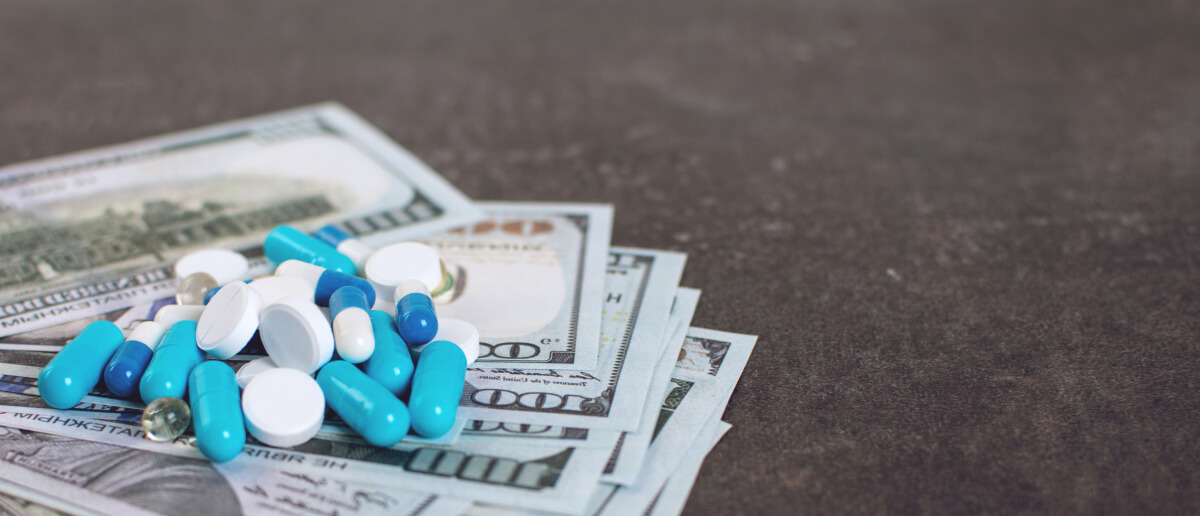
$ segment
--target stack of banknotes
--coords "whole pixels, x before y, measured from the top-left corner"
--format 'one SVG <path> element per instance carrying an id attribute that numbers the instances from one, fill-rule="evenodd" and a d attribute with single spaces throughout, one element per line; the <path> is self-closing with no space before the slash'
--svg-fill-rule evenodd
<path id="1" fill-rule="evenodd" d="M 0 169 L 0 511 L 19 513 L 348 515 L 353 514 L 677 514 L 682 510 L 705 456 L 730 427 L 720 419 L 757 338 L 691 326 L 701 291 L 679 285 L 687 256 L 678 252 L 611 246 L 613 211 L 611 205 L 473 201 L 361 118 L 339 105 L 324 104 Z M 143 404 L 112 395 L 101 386 L 72 410 L 52 410 L 37 395 L 37 374 L 56 351 L 91 321 L 104 318 L 127 330 L 171 302 L 176 289 L 173 262 L 188 251 L 214 247 L 236 249 L 248 256 L 255 275 L 272 270 L 260 247 L 265 233 L 281 223 L 309 230 L 336 223 L 372 246 L 415 239 L 437 248 L 455 283 L 438 301 L 438 315 L 472 321 L 481 332 L 481 355 L 468 371 L 455 430 L 437 441 L 412 437 L 389 449 L 368 445 L 332 415 L 315 439 L 295 448 L 277 449 L 250 440 L 242 455 L 229 463 L 212 464 L 199 453 L 190 433 L 168 443 L 147 440 L 139 425 Z M 228 361 L 235 369 L 255 357 L 252 349 Z"/>

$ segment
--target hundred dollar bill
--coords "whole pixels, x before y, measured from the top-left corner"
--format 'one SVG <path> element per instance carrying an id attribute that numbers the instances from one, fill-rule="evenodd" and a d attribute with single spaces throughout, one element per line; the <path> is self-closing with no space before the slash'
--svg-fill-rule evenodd
<path id="1" fill-rule="evenodd" d="M 388 488 L 368 482 L 348 482 L 323 475 L 229 465 L 217 465 L 205 460 L 124 447 L 37 431 L 0 426 L 0 476 L 20 488 L 24 495 L 69 512 L 119 515 L 156 514 L 189 515 L 248 514 L 292 515 L 301 514 L 350 514 L 354 515 L 425 514 L 434 515 L 452 513 L 464 509 L 463 502 L 431 494 Z"/>
<path id="2" fill-rule="evenodd" d="M 590 370 L 596 366 L 599 352 L 601 312 L 612 223 L 612 205 L 532 203 L 476 203 L 487 215 L 487 219 L 468 227 L 421 239 L 438 250 L 454 281 L 446 295 L 437 296 L 439 316 L 468 320 L 478 328 L 481 337 L 480 354 L 476 363 L 485 367 L 553 367 L 557 369 Z"/>
<path id="3" fill-rule="evenodd" d="M 671 474 L 666 483 L 652 502 L 648 510 L 641 513 L 651 516 L 676 516 L 682 513 L 704 461 L 716 445 L 732 426 L 724 421 L 717 421 L 715 429 L 707 440 L 709 443 L 704 453 L 689 453 Z M 700 439 L 705 439 L 706 435 L 702 435 Z"/>
<path id="4" fill-rule="evenodd" d="M 472 367 L 468 369 L 459 415 L 468 419 L 626 431 L 636 430 L 656 360 L 660 351 L 672 303 L 686 258 L 683 254 L 665 251 L 613 247 L 610 253 L 605 284 L 600 353 L 597 367 L 589 371 L 541 369 Z"/>
<path id="5" fill-rule="evenodd" d="M 144 140 L 0 168 L 0 300 L 0 336 L 40 328 L 173 294 L 173 262 L 182 254 L 200 247 L 223 247 L 245 251 L 258 273 L 270 266 L 261 257 L 261 242 L 267 231 L 283 223 L 310 230 L 324 224 L 338 224 L 370 243 L 418 237 L 472 222 L 483 216 L 460 192 L 385 135 L 341 105 L 330 103 L 226 123 Z"/>

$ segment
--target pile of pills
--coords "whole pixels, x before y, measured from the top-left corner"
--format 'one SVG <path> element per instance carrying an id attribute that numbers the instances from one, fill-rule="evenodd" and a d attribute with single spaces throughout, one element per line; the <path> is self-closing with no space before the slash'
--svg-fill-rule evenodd
<path id="1" fill-rule="evenodd" d="M 93 321 L 52 359 L 39 375 L 39 394 L 52 408 L 69 409 L 77 404 L 102 381 L 113 395 L 139 398 L 147 404 L 142 423 L 148 438 L 173 441 L 192 424 L 199 450 L 214 461 L 228 461 L 242 452 L 247 432 L 260 442 L 277 447 L 294 447 L 316 436 L 329 408 L 370 444 L 392 446 L 411 432 L 431 439 L 446 434 L 453 427 L 468 365 L 479 356 L 479 332 L 469 322 L 437 317 L 431 292 L 447 292 L 453 281 L 434 249 L 407 241 L 374 250 L 336 226 L 326 226 L 312 235 L 282 225 L 269 233 L 263 246 L 268 259 L 277 264 L 273 275 L 246 280 L 250 265 L 244 256 L 228 250 L 203 250 L 186 255 L 175 264 L 179 281 L 176 303 L 162 307 L 151 321 L 140 322 L 126 335 L 110 321 Z M 222 361 L 261 345 L 267 356 L 244 363 L 236 372 Z"/>

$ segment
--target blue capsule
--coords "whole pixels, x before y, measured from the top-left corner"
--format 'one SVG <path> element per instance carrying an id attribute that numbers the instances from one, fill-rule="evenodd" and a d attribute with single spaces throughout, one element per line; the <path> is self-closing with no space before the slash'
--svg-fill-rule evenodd
<path id="1" fill-rule="evenodd" d="M 69 409 L 81 401 L 98 383 L 106 364 L 124 340 L 121 330 L 114 323 L 104 320 L 99 320 L 91 323 L 74 339 L 67 343 L 42 370 L 38 377 L 38 389 L 41 396 L 52 408 Z"/>
<path id="2" fill-rule="evenodd" d="M 274 275 L 300 278 L 305 280 L 314 286 L 314 302 L 319 305 L 324 306 L 328 305 L 330 296 L 339 289 L 345 286 L 353 286 L 362 291 L 366 296 L 369 307 L 374 305 L 376 296 L 375 288 L 367 280 L 297 260 L 289 260 L 279 264 Z"/>
<path id="3" fill-rule="evenodd" d="M 374 250 L 347 232 L 333 225 L 328 225 L 321 228 L 313 234 L 315 238 L 331 246 L 354 262 L 357 268 L 361 270 L 364 266 L 366 261 Z"/>
<path id="4" fill-rule="evenodd" d="M 196 338 L 197 323 L 193 321 L 178 321 L 167 331 L 139 383 L 139 388 L 143 401 L 148 404 L 161 397 L 170 397 L 183 398 L 187 388 L 188 377 L 192 370 L 204 360 L 204 352 L 197 347 Z"/>
<path id="5" fill-rule="evenodd" d="M 104 383 L 110 391 L 120 397 L 130 397 L 138 392 L 138 385 L 143 374 L 166 330 L 163 326 L 153 321 L 145 321 L 138 324 L 130 334 L 127 340 L 116 350 L 104 371 Z"/>
<path id="6" fill-rule="evenodd" d="M 312 264 L 354 276 L 357 272 L 357 268 L 352 260 L 340 253 L 333 247 L 313 237 L 288 226 L 278 226 L 269 233 L 264 242 L 264 250 L 266 255 L 272 262 L 279 263 L 293 259 Z"/>
<path id="7" fill-rule="evenodd" d="M 395 299 L 397 299 L 396 314 L 397 327 L 400 335 L 409 346 L 421 346 L 432 341 L 438 332 L 438 322 L 432 299 L 427 288 L 424 283 L 418 280 L 406 280 L 399 283 L 395 290 Z"/>
<path id="8" fill-rule="evenodd" d="M 238 456 L 244 447 L 246 438 L 246 431 L 241 406 L 241 400 L 239 388 L 234 372 L 229 366 L 219 361 L 207 361 L 194 368 L 188 377 L 188 390 L 190 394 L 190 404 L 197 445 L 201 452 L 211 460 L 218 462 L 228 461 Z"/>
<path id="9" fill-rule="evenodd" d="M 404 404 L 381 385 L 347 361 L 335 360 L 324 366 L 317 375 L 317 381 L 329 406 L 352 428 L 371 444 L 385 447 L 397 444 L 409 431 L 409 413 Z"/>
<path id="10" fill-rule="evenodd" d="M 412 357 L 407 346 L 397 333 L 394 318 L 385 311 L 373 310 L 369 312 L 375 343 L 374 352 L 363 365 L 364 372 L 396 396 L 401 396 L 407 392 L 411 383 L 414 367 Z"/>
<path id="11" fill-rule="evenodd" d="M 420 435 L 431 438 L 439 437 L 447 433 L 454 425 L 457 410 L 464 388 L 467 361 L 463 352 L 456 344 L 446 341 L 436 341 L 424 347 L 418 358 L 412 382 L 412 391 L 409 402 L 412 429 Z"/>

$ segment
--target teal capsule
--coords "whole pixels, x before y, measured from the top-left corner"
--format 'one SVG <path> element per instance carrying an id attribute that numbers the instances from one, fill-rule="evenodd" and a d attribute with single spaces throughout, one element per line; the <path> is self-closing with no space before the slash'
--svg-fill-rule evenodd
<path id="1" fill-rule="evenodd" d="M 365 373 L 396 396 L 401 396 L 407 392 L 410 386 L 414 368 L 412 357 L 407 345 L 398 335 L 394 318 L 384 311 L 372 310 L 369 313 L 375 341 L 374 351 L 370 357 L 362 366 Z"/>
<path id="2" fill-rule="evenodd" d="M 385 447 L 395 445 L 409 432 L 409 414 L 405 405 L 380 384 L 369 377 L 352 364 L 341 359 L 330 362 L 321 369 L 317 377 L 317 381 L 329 406 L 350 426 L 371 444 Z"/>
<path id="3" fill-rule="evenodd" d="M 146 369 L 139 383 L 139 391 L 144 402 L 148 404 L 161 397 L 170 397 L 183 398 L 186 392 L 189 373 L 204 360 L 204 352 L 199 349 L 196 342 L 196 334 L 197 322 L 188 320 L 177 322 L 168 330 Z"/>
<path id="4" fill-rule="evenodd" d="M 58 409 L 69 409 L 81 401 L 98 383 L 105 367 L 124 340 L 121 330 L 114 323 L 104 320 L 99 320 L 91 323 L 74 339 L 67 343 L 42 370 L 38 377 L 38 392 L 48 405 Z"/>
<path id="5" fill-rule="evenodd" d="M 430 343 L 419 354 L 412 382 L 412 391 L 409 402 L 413 430 L 422 436 L 434 438 L 444 435 L 452 428 L 455 421 L 457 409 L 463 392 L 467 362 L 463 350 L 453 343 L 443 340 Z"/>
<path id="6" fill-rule="evenodd" d="M 339 252 L 333 247 L 307 234 L 288 226 L 278 226 L 269 233 L 264 242 L 264 250 L 266 255 L 272 262 L 279 264 L 287 260 L 292 259 L 316 265 L 352 276 L 356 275 L 357 268 L 352 260 Z"/>
<path id="7" fill-rule="evenodd" d="M 206 361 L 192 370 L 188 380 L 188 391 L 190 395 L 190 406 L 197 444 L 201 452 L 212 461 L 221 462 L 229 461 L 238 456 L 244 447 L 246 436 L 239 389 L 234 371 L 227 365 L 219 361 Z"/>

